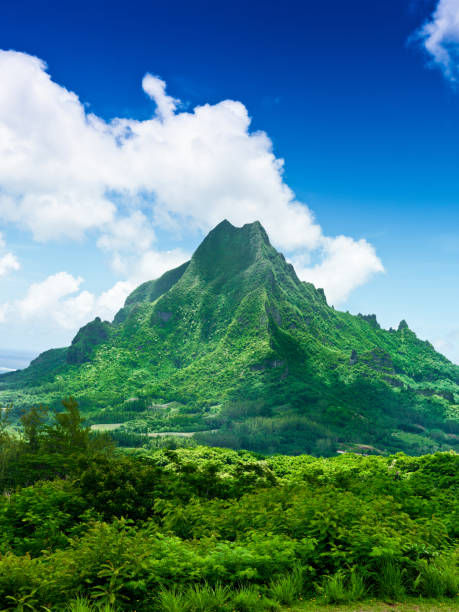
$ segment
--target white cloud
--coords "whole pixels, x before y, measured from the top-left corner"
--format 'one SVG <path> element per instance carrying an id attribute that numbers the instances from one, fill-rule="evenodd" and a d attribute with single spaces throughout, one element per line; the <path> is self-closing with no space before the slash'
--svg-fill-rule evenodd
<path id="1" fill-rule="evenodd" d="M 133 281 L 136 286 L 142 282 L 157 278 L 165 272 L 178 266 L 190 259 L 191 255 L 179 249 L 172 249 L 174 250 L 158 252 L 152 250 L 145 252 L 137 263 L 136 269 L 133 277 Z"/>
<path id="2" fill-rule="evenodd" d="M 58 325 L 61 329 L 74 330 L 99 315 L 102 319 L 112 320 L 117 311 L 123 306 L 126 298 L 138 285 L 147 280 L 157 278 L 167 271 L 183 263 L 189 259 L 189 255 L 178 249 L 170 251 L 158 252 L 147 250 L 136 263 L 136 267 L 132 269 L 132 275 L 129 280 L 116 282 L 110 289 L 98 295 L 81 289 L 84 279 L 80 277 L 75 277 L 67 272 L 60 272 L 49 276 L 41 282 L 33 283 L 29 288 L 25 297 L 12 303 L 0 304 L 0 324 L 13 319 L 17 313 L 25 322 L 38 321 L 47 324 Z"/>
<path id="3" fill-rule="evenodd" d="M 67 295 L 75 293 L 79 288 L 83 280 L 81 277 L 76 278 L 66 272 L 59 272 L 38 283 L 33 283 L 29 288 L 27 294 L 23 299 L 18 301 L 16 305 L 18 309 L 20 316 L 25 319 L 29 319 L 37 315 L 45 315 L 53 311 L 56 304 Z"/>
<path id="4" fill-rule="evenodd" d="M 250 132 L 250 118 L 244 104 L 230 100 L 196 107 L 192 112 L 177 112 L 179 101 L 166 94 L 166 83 L 148 73 L 142 81 L 143 88 L 156 104 L 156 115 L 148 120 L 115 119 L 109 123 L 88 112 L 76 95 L 51 80 L 42 61 L 28 54 L 0 50 L 0 77 L 4 94 L 0 97 L 0 220 L 29 230 L 37 240 L 80 239 L 86 235 L 95 236 L 98 246 L 110 255 L 112 266 L 124 279 L 101 298 L 85 291 L 79 291 L 80 279 L 52 275 L 44 283 L 63 282 L 69 293 L 56 296 L 47 309 L 62 326 L 75 314 L 75 318 L 114 311 L 107 305 L 117 303 L 134 282 L 153 277 L 183 261 L 187 256 L 179 250 L 162 253 L 155 247 L 155 230 L 207 231 L 225 218 L 237 226 L 259 219 L 276 246 L 303 260 L 315 251 L 323 254 L 323 263 L 311 269 L 303 268 L 299 275 L 324 287 L 330 302 L 342 300 L 354 288 L 383 268 L 370 244 L 344 237 L 332 238 L 325 236 L 308 207 L 298 201 L 283 179 L 283 161 L 274 155 L 271 141 L 265 132 Z M 33 285 L 24 299 L 21 312 L 32 314 L 40 311 L 37 286 Z"/>
<path id="5" fill-rule="evenodd" d="M 96 302 L 97 306 L 94 310 L 94 316 L 99 316 L 106 319 L 111 320 L 118 310 L 123 306 L 126 299 L 136 286 L 135 282 L 129 281 L 118 281 L 115 285 L 108 290 L 104 292 L 97 298 Z"/>
<path id="6" fill-rule="evenodd" d="M 21 268 L 20 264 L 17 258 L 12 252 L 7 252 L 0 256 L 0 277 L 4 276 L 10 272 Z M 2 233 L 0 231 L 0 251 L 5 251 L 6 247 L 6 242 Z M 1 312 L 0 314 L 0 322 L 2 319 Z"/>
<path id="7" fill-rule="evenodd" d="M 5 275 L 11 271 L 20 269 L 20 265 L 15 255 L 11 253 L 7 253 L 0 257 L 0 277 Z"/>
<path id="8" fill-rule="evenodd" d="M 454 363 L 459 364 L 459 329 L 454 329 L 456 330 L 452 330 L 441 338 L 437 338 L 433 343 L 435 349 L 443 354 Z"/>
<path id="9" fill-rule="evenodd" d="M 311 282 L 317 287 L 322 287 L 325 291 L 328 301 L 335 305 L 343 303 L 348 297 L 351 290 L 367 282 L 375 272 L 384 272 L 384 268 L 371 244 L 364 240 L 355 241 L 345 236 L 339 236 L 333 239 L 325 238 L 323 242 L 323 261 L 312 268 L 302 268 L 298 266 L 297 272 L 301 279 Z"/>
<path id="10" fill-rule="evenodd" d="M 149 249 L 155 239 L 155 235 L 154 230 L 147 218 L 141 211 L 136 211 L 128 216 L 115 220 L 109 225 L 98 241 L 98 246 L 109 251 L 113 251 L 117 252 L 122 251 L 143 252 Z"/>
<path id="11" fill-rule="evenodd" d="M 447 79 L 453 82 L 457 81 L 459 74 L 459 0 L 439 0 L 435 10 L 430 21 L 425 24 L 418 32 L 418 36 L 422 39 L 424 47 L 431 57 L 434 64 L 440 68 Z"/>
<path id="12" fill-rule="evenodd" d="M 44 281 L 32 284 L 24 298 L 8 305 L 3 305 L 3 313 L 6 320 L 11 319 L 17 311 L 21 318 L 28 323 L 33 321 L 48 324 L 57 325 L 63 329 L 74 330 L 98 315 L 104 318 L 111 318 L 132 288 L 128 283 L 117 283 L 114 288 L 98 297 L 86 290 L 80 290 L 84 279 L 76 277 L 66 272 L 60 272 L 47 277 Z M 126 284 L 126 291 L 122 290 Z"/>
<path id="13" fill-rule="evenodd" d="M 153 99 L 157 106 L 156 113 L 159 118 L 164 119 L 170 118 L 174 113 L 180 101 L 169 96 L 165 93 L 166 87 L 166 83 L 158 77 L 152 75 L 147 72 L 142 81 L 142 87 L 145 92 L 152 99 Z"/>

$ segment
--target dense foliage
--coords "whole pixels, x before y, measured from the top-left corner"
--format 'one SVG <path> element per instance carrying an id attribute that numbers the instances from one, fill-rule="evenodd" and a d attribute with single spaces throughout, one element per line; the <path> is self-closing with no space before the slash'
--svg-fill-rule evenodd
<path id="1" fill-rule="evenodd" d="M 3 608 L 20 610 L 61 609 L 72 599 L 74 609 L 89 609 L 84 601 L 109 605 L 118 609 L 143 611 L 274 610 L 301 598 L 316 597 L 330 602 L 356 600 L 371 595 L 399 601 L 406 595 L 442 598 L 455 598 L 458 587 L 457 564 L 459 457 L 451 451 L 415 458 L 400 454 L 384 457 L 347 454 L 328 459 L 284 456 L 265 457 L 245 451 L 200 447 L 190 449 L 119 452 L 105 435 L 96 435 L 83 426 L 75 400 L 64 401 L 64 410 L 51 417 L 45 408 L 36 408 L 22 416 L 23 434 L 12 433 L 4 410 L 0 428 L 0 592 Z"/>
<path id="2" fill-rule="evenodd" d="M 198 443 L 257 451 L 330 456 L 341 450 L 375 453 L 403 451 L 413 455 L 456 448 L 459 440 L 459 370 L 428 343 L 419 340 L 403 320 L 397 330 L 381 330 L 374 316 L 355 316 L 329 308 L 322 291 L 298 279 L 292 267 L 271 245 L 262 227 L 257 222 L 238 229 L 224 221 L 208 235 L 189 262 L 134 290 L 112 324 L 96 320 L 81 329 L 68 349 L 55 349 L 42 354 L 25 370 L 0 376 L 0 401 L 14 404 L 17 416 L 22 409 L 45 402 L 56 409 L 65 392 L 78 398 L 83 413 L 94 423 L 123 426 L 123 434 L 154 432 L 201 432 L 197 438 Z"/>

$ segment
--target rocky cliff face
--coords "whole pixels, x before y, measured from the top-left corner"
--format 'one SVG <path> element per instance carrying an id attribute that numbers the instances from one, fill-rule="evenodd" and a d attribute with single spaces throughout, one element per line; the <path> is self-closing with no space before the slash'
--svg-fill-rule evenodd
<path id="1" fill-rule="evenodd" d="M 68 364 L 77 365 L 89 361 L 95 347 L 107 340 L 109 336 L 109 322 L 103 322 L 97 316 L 95 320 L 82 327 L 74 338 L 71 345 L 67 350 L 66 359 Z"/>

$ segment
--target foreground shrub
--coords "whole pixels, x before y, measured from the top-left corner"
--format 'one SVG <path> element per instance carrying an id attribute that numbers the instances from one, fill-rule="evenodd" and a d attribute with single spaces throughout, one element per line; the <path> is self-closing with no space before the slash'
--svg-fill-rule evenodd
<path id="1" fill-rule="evenodd" d="M 231 598 L 231 609 L 240 612 L 255 612 L 274 611 L 279 609 L 278 603 L 264 596 L 254 587 L 243 587 Z"/>
<path id="2" fill-rule="evenodd" d="M 218 612 L 226 609 L 226 605 L 229 597 L 230 592 L 228 587 L 224 587 L 217 584 L 214 588 L 207 584 L 202 585 L 196 585 L 190 588 L 184 593 L 183 602 L 183 609 L 189 612 Z"/>
<path id="3" fill-rule="evenodd" d="M 357 571 L 353 570 L 349 573 L 340 571 L 330 576 L 326 576 L 323 581 L 322 585 L 319 586 L 318 590 L 326 603 L 337 604 L 357 601 L 363 599 L 366 594 L 366 588 L 362 577 Z"/>
<path id="4" fill-rule="evenodd" d="M 115 608 L 108 605 L 105 605 L 102 607 L 95 605 L 87 599 L 83 597 L 77 597 L 74 601 L 70 602 L 65 609 L 65 612 L 116 612 Z"/>
<path id="5" fill-rule="evenodd" d="M 303 574 L 300 567 L 296 567 L 293 572 L 270 582 L 269 588 L 269 592 L 272 598 L 281 604 L 290 605 L 296 601 L 302 593 L 304 584 L 303 581 Z"/>
<path id="6" fill-rule="evenodd" d="M 378 579 L 378 588 L 379 594 L 382 598 L 397 601 L 403 600 L 406 595 L 406 591 L 403 579 L 405 572 L 397 563 L 391 560 L 387 560 L 382 562 Z"/>
<path id="7" fill-rule="evenodd" d="M 178 592 L 176 588 L 169 590 L 163 588 L 159 593 L 157 599 L 157 603 L 159 612 L 182 612 L 185 608 L 183 595 Z"/>
<path id="8" fill-rule="evenodd" d="M 418 561 L 417 566 L 419 573 L 414 583 L 414 589 L 415 593 L 426 597 L 436 598 L 443 597 L 457 597 L 459 589 L 459 582 L 457 562 L 454 556 L 436 559 L 430 562 L 424 559 Z"/>
<path id="9" fill-rule="evenodd" d="M 317 590 L 328 603 L 354 602 L 368 595 L 399 601 L 406 593 L 426 597 L 454 597 L 457 593 L 456 558 L 449 552 L 457 534 L 458 517 L 457 490 L 458 458 L 450 454 L 421 458 L 344 456 L 326 460 L 303 457 L 277 457 L 264 460 L 245 453 L 203 448 L 160 453 L 141 461 L 130 455 L 114 456 L 107 454 L 81 458 L 67 478 L 39 483 L 9 491 L 0 498 L 0 607 L 13 610 L 65 610 L 70 601 L 77 612 L 106 610 L 148 612 L 244 611 L 271 610 L 292 604 L 318 584 Z"/>

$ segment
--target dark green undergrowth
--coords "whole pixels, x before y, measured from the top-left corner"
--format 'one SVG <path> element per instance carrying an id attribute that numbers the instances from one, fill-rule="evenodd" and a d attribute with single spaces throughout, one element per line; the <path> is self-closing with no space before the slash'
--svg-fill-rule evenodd
<path id="1" fill-rule="evenodd" d="M 203 447 L 124 452 L 116 449 L 108 436 L 91 434 L 82 424 L 76 403 L 69 398 L 51 424 L 42 408 L 23 415 L 23 435 L 11 435 L 4 417 L 0 429 L 0 568 L 0 601 L 6 610 L 79 610 L 100 609 L 149 611 L 276 610 L 307 600 L 339 605 L 374 597 L 386 601 L 399 601 L 409 597 L 454 601 L 458 591 L 457 561 L 459 457 L 451 452 L 415 457 L 398 454 L 387 457 L 348 454 L 324 460 L 308 456 L 264 456 L 245 451 Z"/>

